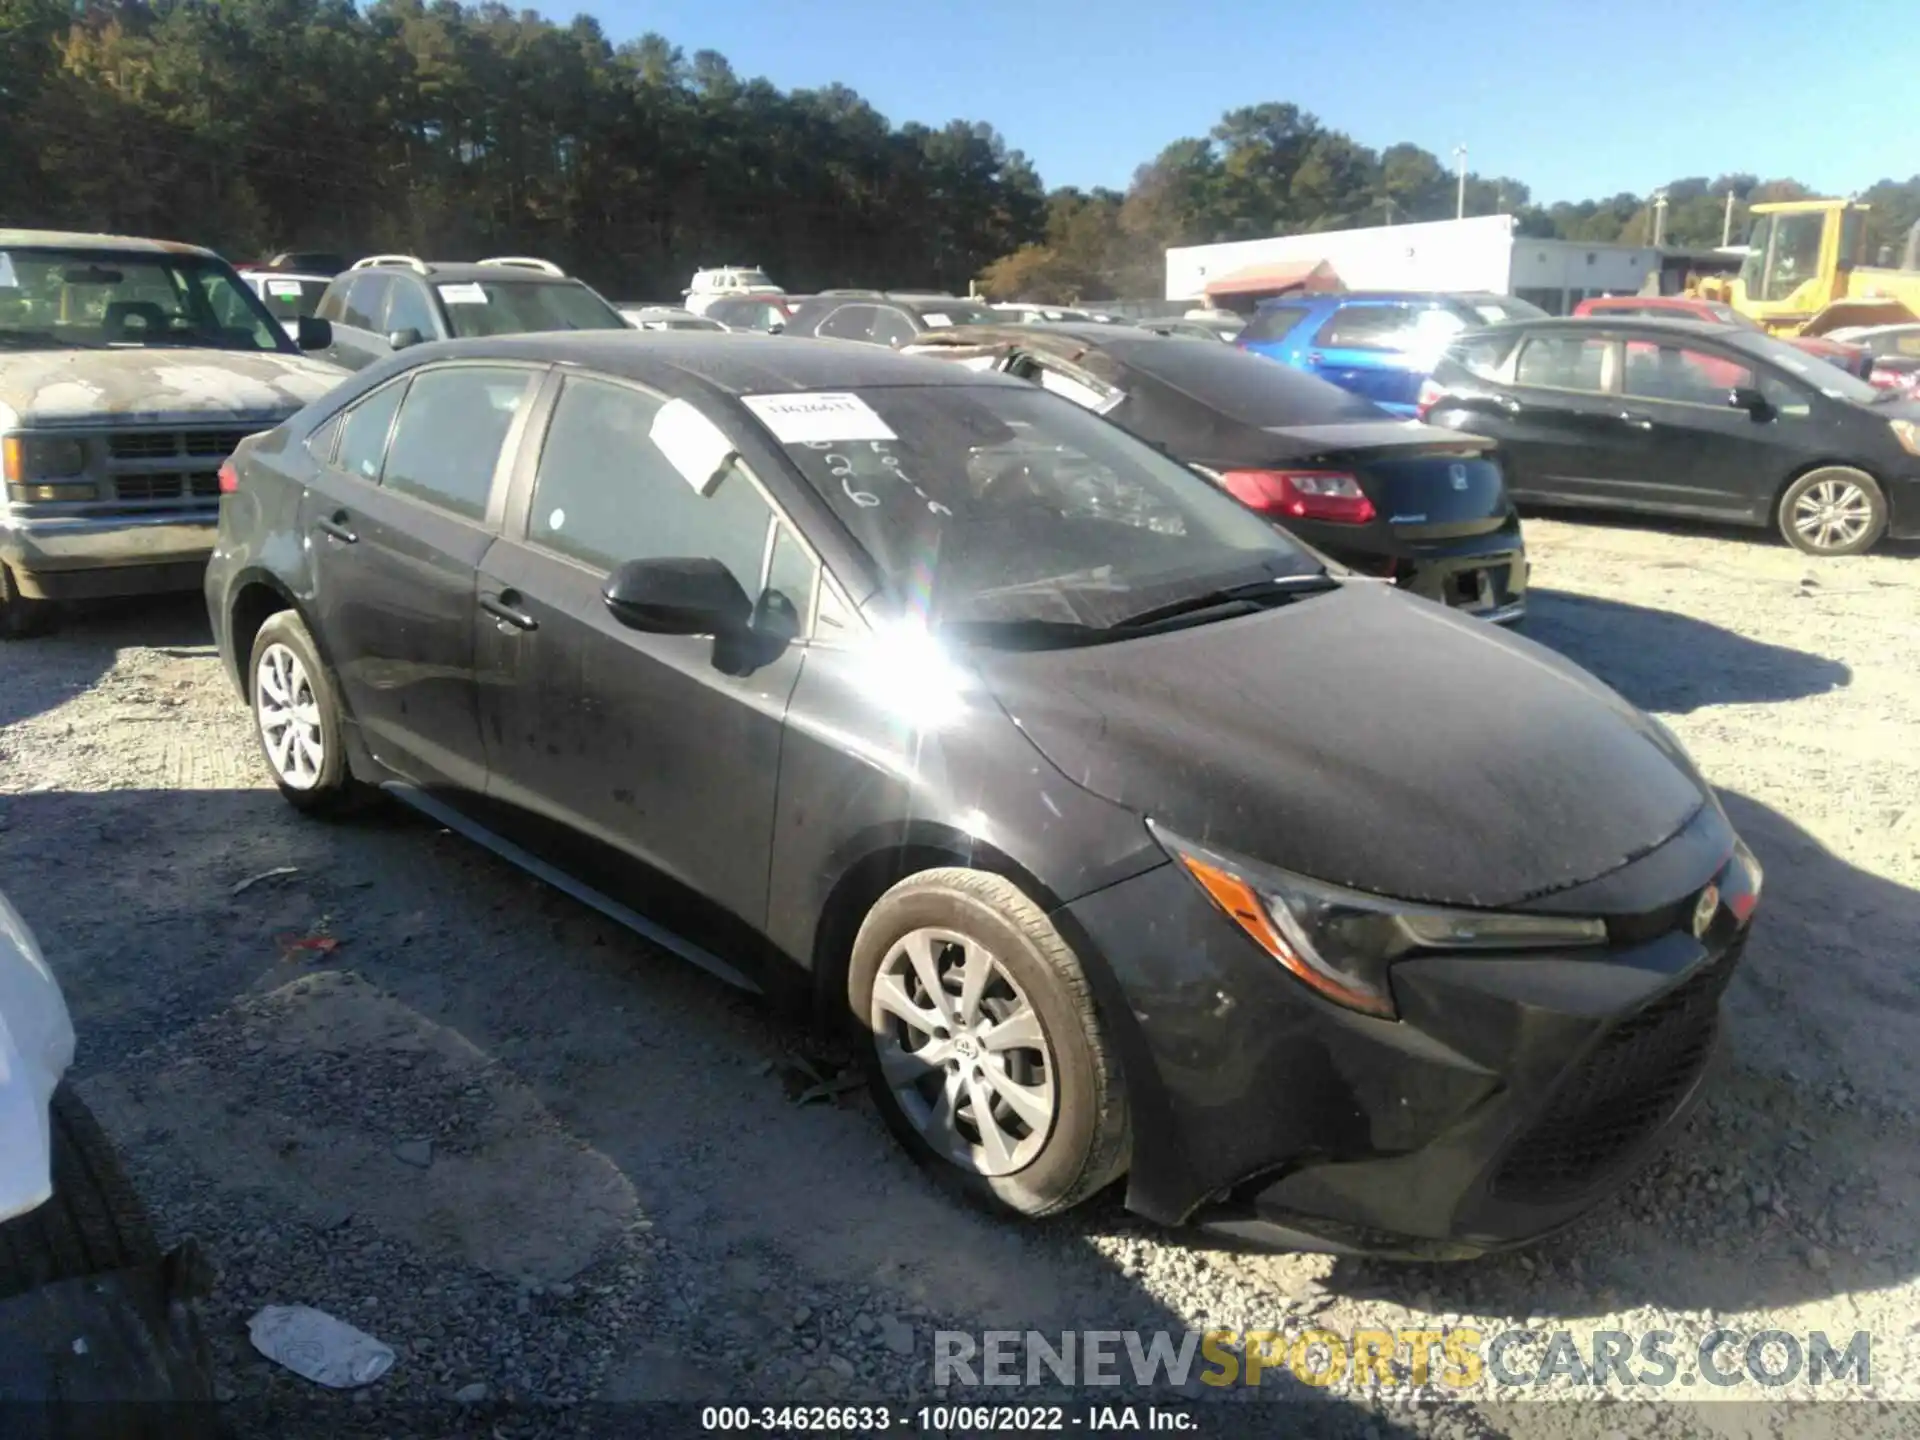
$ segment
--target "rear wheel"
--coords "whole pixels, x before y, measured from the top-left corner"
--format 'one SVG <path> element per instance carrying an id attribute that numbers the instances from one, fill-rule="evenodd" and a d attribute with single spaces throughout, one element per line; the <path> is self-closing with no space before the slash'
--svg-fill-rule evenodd
<path id="1" fill-rule="evenodd" d="M 22 639 L 47 634 L 55 628 L 59 612 L 54 601 L 26 597 L 21 593 L 17 578 L 6 566 L 0 564 L 0 639 Z"/>
<path id="2" fill-rule="evenodd" d="M 285 609 L 270 616 L 256 634 L 248 669 L 248 684 L 261 752 L 283 797 L 297 809 L 317 813 L 340 813 L 352 808 L 364 795 L 347 766 L 337 687 L 298 613 Z"/>
<path id="3" fill-rule="evenodd" d="M 863 1034 L 872 1093 L 896 1139 L 945 1181 L 998 1208 L 1034 1217 L 1066 1210 L 1096 1193 L 1126 1168 L 1131 1133 L 1124 1090 L 1078 958 L 1040 907 L 1005 877 L 962 868 L 942 868 L 913 875 L 888 891 L 870 911 L 855 940 L 849 972 L 849 1004 Z"/>
<path id="4" fill-rule="evenodd" d="M 1865 553 L 1880 539 L 1887 525 L 1888 507 L 1881 489 L 1870 475 L 1853 467 L 1825 466 L 1802 475 L 1788 487 L 1781 500 L 1777 519 L 1781 534 L 1794 547 L 1806 553 L 1828 556 L 1844 556 Z"/>
<path id="5" fill-rule="evenodd" d="M 55 1282 L 144 1265 L 161 1258 L 148 1216 L 121 1167 L 117 1153 L 87 1106 L 70 1088 L 63 1086 L 55 1092 L 50 1108 L 53 1197 L 36 1209 L 0 1225 L 0 1298 L 20 1294 Z"/>

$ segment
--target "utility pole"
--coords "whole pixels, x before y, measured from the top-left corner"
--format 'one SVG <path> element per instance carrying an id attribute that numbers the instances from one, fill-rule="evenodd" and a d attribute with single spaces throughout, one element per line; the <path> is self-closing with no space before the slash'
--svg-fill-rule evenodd
<path id="1" fill-rule="evenodd" d="M 1463 143 L 1455 147 L 1453 154 L 1457 164 L 1457 200 L 1456 219 L 1464 219 L 1467 149 Z"/>
<path id="2" fill-rule="evenodd" d="M 1390 227 L 1394 222 L 1394 215 L 1396 206 L 1393 198 L 1389 195 L 1384 197 L 1382 201 L 1385 212 L 1385 224 Z"/>
<path id="3" fill-rule="evenodd" d="M 1734 191 L 1730 188 L 1727 193 L 1725 211 L 1723 223 L 1722 248 L 1730 246 L 1734 211 L 1735 198 Z"/>
<path id="4" fill-rule="evenodd" d="M 1668 205 L 1668 192 L 1664 187 L 1655 191 L 1653 196 L 1654 212 L 1654 223 L 1653 246 L 1658 249 L 1663 243 L 1665 217 Z"/>

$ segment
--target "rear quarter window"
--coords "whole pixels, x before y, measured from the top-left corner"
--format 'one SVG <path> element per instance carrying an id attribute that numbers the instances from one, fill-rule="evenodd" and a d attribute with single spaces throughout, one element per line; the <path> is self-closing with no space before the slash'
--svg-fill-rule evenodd
<path id="1" fill-rule="evenodd" d="M 1444 355 L 1444 362 L 1483 379 L 1498 380 L 1516 342 L 1516 337 L 1509 335 L 1482 335 L 1455 342 Z"/>

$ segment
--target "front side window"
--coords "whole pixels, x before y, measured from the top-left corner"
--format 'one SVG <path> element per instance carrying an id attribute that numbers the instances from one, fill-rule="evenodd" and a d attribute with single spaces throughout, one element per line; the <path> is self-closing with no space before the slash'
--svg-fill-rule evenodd
<path id="1" fill-rule="evenodd" d="M 532 372 L 508 367 L 461 366 L 421 371 L 413 379 L 394 430 L 383 475 L 383 485 L 475 521 L 484 518 L 501 451 L 518 410 L 534 379 Z"/>
<path id="2" fill-rule="evenodd" d="M 505 281 L 440 282 L 436 287 L 455 338 L 555 331 L 626 329 L 631 328 L 622 316 L 587 287 L 576 282 Z"/>
<path id="3" fill-rule="evenodd" d="M 993 628 L 1027 622 L 1104 630 L 1139 612 L 1229 586 L 1321 571 L 1314 558 L 1192 471 L 1062 398 L 1025 387 L 945 385 L 884 387 L 851 393 L 749 396 L 743 402 L 869 554 L 893 596 L 934 624 Z"/>
<path id="4" fill-rule="evenodd" d="M 340 322 L 350 327 L 368 331 L 375 330 L 392 282 L 391 276 L 368 272 L 349 283 Z"/>
<path id="5" fill-rule="evenodd" d="M 290 351 L 293 345 L 250 287 L 224 263 L 207 256 L 34 247 L 0 248 L 0 350 L 73 350 L 148 347 L 208 348 L 243 351 Z"/>
<path id="6" fill-rule="evenodd" d="M 1523 346 L 1516 366 L 1516 383 L 1521 385 L 1589 392 L 1605 392 L 1606 354 L 1611 342 L 1605 338 L 1569 335 L 1547 335 L 1528 339 Z"/>
<path id="7" fill-rule="evenodd" d="M 1623 393 L 1638 398 L 1720 407 L 1726 405 L 1730 390 L 1754 387 L 1754 371 L 1736 361 L 1688 347 L 1644 341 L 1629 341 L 1624 350 Z"/>
<path id="8" fill-rule="evenodd" d="M 346 412 L 334 461 L 336 467 L 360 479 L 374 483 L 379 481 L 394 417 L 406 390 L 405 379 L 387 385 L 367 396 Z"/>
<path id="9" fill-rule="evenodd" d="M 1315 338 L 1315 343 L 1330 348 L 1373 350 L 1396 350 L 1402 348 L 1402 343 L 1414 320 L 1414 308 L 1406 305 L 1380 304 L 1358 304 L 1341 306 L 1321 328 Z"/>
<path id="10" fill-rule="evenodd" d="M 911 341 L 917 333 L 912 322 L 905 313 L 890 307 L 878 307 L 869 336 L 874 342 L 896 348 Z"/>
<path id="11" fill-rule="evenodd" d="M 876 314 L 875 307 L 866 305 L 847 305 L 839 308 L 821 322 L 815 331 L 820 337 L 858 341 L 869 341 Z"/>
<path id="12" fill-rule="evenodd" d="M 530 539 L 603 571 L 635 559 L 699 558 L 721 560 L 749 595 L 758 594 L 772 508 L 745 472 L 736 465 L 705 496 L 697 491 L 652 440 L 652 425 L 665 402 L 658 396 L 611 382 L 577 376 L 565 381 L 541 450 L 529 522 Z"/>
<path id="13" fill-rule="evenodd" d="M 1767 262 L 1765 285 L 1761 298 L 1768 301 L 1785 301 L 1803 284 L 1817 277 L 1825 216 L 1818 212 L 1806 214 L 1785 214 L 1774 217 L 1777 221 Z"/>
<path id="14" fill-rule="evenodd" d="M 437 337 L 438 330 L 430 304 L 422 287 L 411 280 L 400 280 L 395 283 L 390 299 L 384 325 L 388 333 L 412 329 L 424 340 L 431 340 Z"/>

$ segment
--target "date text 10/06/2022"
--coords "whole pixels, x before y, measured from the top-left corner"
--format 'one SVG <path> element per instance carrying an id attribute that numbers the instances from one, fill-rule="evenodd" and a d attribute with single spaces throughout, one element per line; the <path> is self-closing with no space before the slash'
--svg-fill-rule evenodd
<path id="1" fill-rule="evenodd" d="M 701 1410 L 701 1429 L 714 1432 L 779 1433 L 810 1431 L 839 1434 L 898 1431 L 923 1434 L 970 1433 L 1069 1432 L 1132 1434 L 1190 1432 L 1199 1428 L 1196 1415 L 1178 1407 L 1133 1404 L 1045 1405 L 994 1405 L 965 1403 L 897 1407 L 885 1405 L 707 1406 Z"/>

